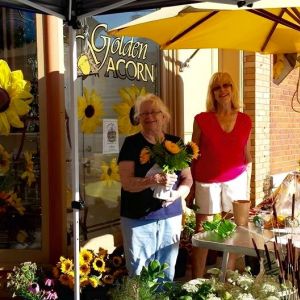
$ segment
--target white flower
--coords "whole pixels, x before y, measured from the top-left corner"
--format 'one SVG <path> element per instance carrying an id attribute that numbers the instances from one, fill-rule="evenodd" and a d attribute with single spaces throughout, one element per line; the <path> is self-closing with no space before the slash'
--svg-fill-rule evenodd
<path id="1" fill-rule="evenodd" d="M 213 294 L 209 294 L 207 297 L 207 300 L 220 300 L 223 298 L 218 297 Z"/>
<path id="2" fill-rule="evenodd" d="M 249 293 L 242 293 L 238 295 L 237 294 L 236 298 L 233 299 L 237 300 L 256 300 L 256 298 L 255 298 Z"/>

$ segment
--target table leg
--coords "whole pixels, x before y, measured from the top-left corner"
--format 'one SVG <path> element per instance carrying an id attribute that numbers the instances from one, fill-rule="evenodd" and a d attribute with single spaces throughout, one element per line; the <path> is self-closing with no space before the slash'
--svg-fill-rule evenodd
<path id="1" fill-rule="evenodd" d="M 226 275 L 227 265 L 229 257 L 229 253 L 228 251 L 224 251 L 223 253 L 222 264 L 221 270 L 222 270 L 221 278 L 220 278 L 222 282 L 225 282 Z"/>

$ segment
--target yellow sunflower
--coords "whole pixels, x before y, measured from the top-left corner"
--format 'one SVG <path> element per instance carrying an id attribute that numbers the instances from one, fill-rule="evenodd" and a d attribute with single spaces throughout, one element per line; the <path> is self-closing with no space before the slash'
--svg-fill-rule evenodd
<path id="1" fill-rule="evenodd" d="M 0 143 L 0 175 L 3 175 L 9 171 L 10 165 L 10 156 L 3 146 Z"/>
<path id="2" fill-rule="evenodd" d="M 120 181 L 119 169 L 118 167 L 116 158 L 113 158 L 108 166 L 103 160 L 101 167 L 102 174 L 101 175 L 100 180 L 105 182 L 108 185 L 106 186 L 111 186 L 114 180 L 115 181 Z"/>
<path id="3" fill-rule="evenodd" d="M 83 276 L 87 276 L 91 271 L 90 267 L 88 263 L 83 263 L 85 264 L 81 264 L 80 267 L 80 275 Z"/>
<path id="4" fill-rule="evenodd" d="M 90 94 L 86 88 L 83 88 L 84 95 L 78 97 L 78 118 L 81 122 L 80 128 L 82 132 L 90 134 L 95 132 L 97 127 L 101 124 L 100 117 L 104 115 L 103 108 L 103 104 L 102 100 L 100 96 L 96 94 L 95 90 L 92 90 Z"/>
<path id="5" fill-rule="evenodd" d="M 99 286 L 99 280 L 96 276 L 92 276 L 89 278 L 89 282 L 93 288 L 95 288 Z"/>
<path id="6" fill-rule="evenodd" d="M 107 269 L 104 268 L 106 267 L 105 262 L 103 257 L 102 256 L 97 258 L 96 258 L 93 263 L 93 266 L 94 270 L 98 271 L 99 272 L 103 272 Z"/>
<path id="7" fill-rule="evenodd" d="M 81 264 L 87 263 L 87 264 L 91 262 L 93 258 L 93 254 L 90 250 L 82 248 L 80 252 L 80 255 L 79 259 Z"/>
<path id="8" fill-rule="evenodd" d="M 0 134 L 8 135 L 11 127 L 22 128 L 24 127 L 24 123 L 20 120 L 20 116 L 22 116 L 28 113 L 30 109 L 29 105 L 33 98 L 32 94 L 30 93 L 31 85 L 29 81 L 24 80 L 22 70 L 11 71 L 11 70 L 6 61 L 0 59 Z"/>
<path id="9" fill-rule="evenodd" d="M 172 142 L 168 140 L 167 139 L 164 143 L 164 145 L 168 152 L 170 152 L 172 154 L 176 154 L 180 152 L 181 150 L 179 146 L 175 143 Z"/>
<path id="10" fill-rule="evenodd" d="M 199 148 L 197 144 L 191 141 L 189 142 L 188 142 L 186 146 L 187 152 L 188 154 L 192 155 L 192 159 L 196 159 L 198 157 L 199 153 Z"/>
<path id="11" fill-rule="evenodd" d="M 122 88 L 118 91 L 122 100 L 120 103 L 114 106 L 114 110 L 118 115 L 118 122 L 119 132 L 123 134 L 129 135 L 137 133 L 141 129 L 140 124 L 135 121 L 133 117 L 134 117 L 134 107 L 136 100 L 138 96 L 142 96 L 146 94 L 146 91 L 144 87 L 140 89 L 134 85 L 128 87 Z"/>
<path id="12" fill-rule="evenodd" d="M 69 275 L 65 274 L 61 274 L 59 278 L 60 283 L 67 286 L 69 285 Z"/>
<path id="13" fill-rule="evenodd" d="M 145 164 L 150 161 L 150 154 L 149 149 L 145 147 L 145 148 L 142 149 L 140 155 L 140 162 L 141 164 Z"/>
<path id="14" fill-rule="evenodd" d="M 60 267 L 62 273 L 66 273 L 67 274 L 71 273 L 73 268 L 73 264 L 72 260 L 62 257 L 60 257 L 61 266 Z"/>
<path id="15" fill-rule="evenodd" d="M 33 185 L 31 184 L 36 181 L 36 180 L 33 168 L 33 164 L 32 157 L 33 153 L 29 152 L 24 152 L 25 164 L 25 171 L 21 174 L 21 178 L 24 179 L 28 178 L 27 179 L 27 185 L 29 186 Z"/>

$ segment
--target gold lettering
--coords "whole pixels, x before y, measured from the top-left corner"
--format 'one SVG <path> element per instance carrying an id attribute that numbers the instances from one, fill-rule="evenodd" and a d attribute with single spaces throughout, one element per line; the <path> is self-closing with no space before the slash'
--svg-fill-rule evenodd
<path id="1" fill-rule="evenodd" d="M 122 50 L 119 54 L 123 56 L 126 56 L 126 54 L 129 58 L 131 54 L 131 51 L 133 43 L 133 38 L 130 39 L 130 40 L 126 42 Z"/>
<path id="2" fill-rule="evenodd" d="M 146 77 L 145 75 L 146 80 L 144 81 L 148 81 L 148 77 L 149 75 L 151 82 L 155 82 L 154 81 L 155 68 L 153 64 L 151 66 L 151 73 L 149 67 L 146 63 L 144 66 L 145 66 L 145 73 Z M 146 75 L 148 74 L 148 76 Z"/>
<path id="3" fill-rule="evenodd" d="M 120 78 L 122 79 L 126 79 L 126 72 L 124 67 L 122 68 L 124 71 L 123 75 L 121 72 L 120 64 L 122 63 L 122 65 L 124 64 L 125 66 L 125 59 L 119 59 L 116 64 L 116 69 L 118 73 L 119 77 Z"/>
<path id="4" fill-rule="evenodd" d="M 113 71 L 111 72 L 113 72 L 113 77 L 116 78 L 118 77 L 117 74 L 114 64 L 114 62 L 112 58 L 110 57 L 109 56 L 107 68 L 105 73 L 105 77 L 109 77 L 109 72 Z"/>

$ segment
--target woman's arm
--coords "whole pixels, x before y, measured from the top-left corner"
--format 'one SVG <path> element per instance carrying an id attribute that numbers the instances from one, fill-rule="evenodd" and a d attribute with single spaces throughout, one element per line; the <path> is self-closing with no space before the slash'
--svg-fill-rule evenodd
<path id="1" fill-rule="evenodd" d="M 134 161 L 121 161 L 119 164 L 119 169 L 121 184 L 124 190 L 130 192 L 139 192 L 143 190 L 159 184 L 167 186 L 172 186 L 176 181 L 177 177 L 174 173 L 174 176 L 167 174 L 162 173 L 158 173 L 152 176 L 146 177 L 134 177 Z"/>
<path id="2" fill-rule="evenodd" d="M 190 189 L 193 183 L 193 181 L 190 168 L 186 168 L 182 170 L 180 176 L 180 184 L 177 190 L 182 198 L 183 199 L 185 199 L 189 193 L 190 191 Z"/>

